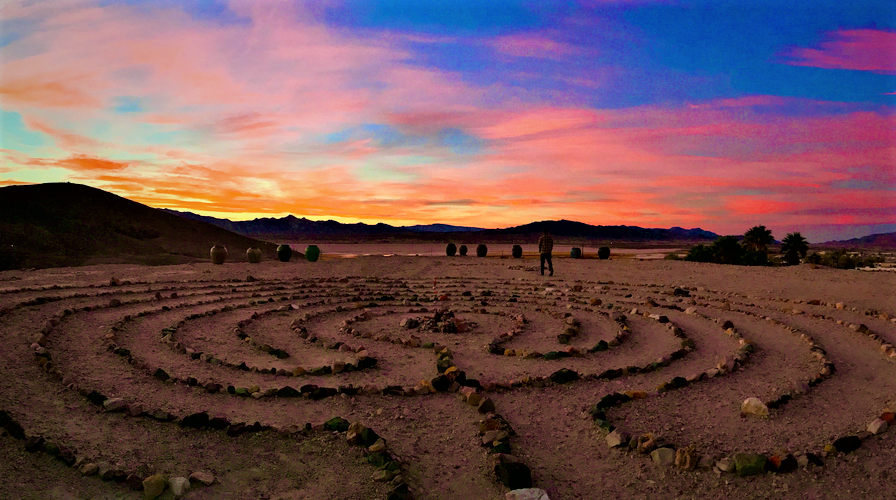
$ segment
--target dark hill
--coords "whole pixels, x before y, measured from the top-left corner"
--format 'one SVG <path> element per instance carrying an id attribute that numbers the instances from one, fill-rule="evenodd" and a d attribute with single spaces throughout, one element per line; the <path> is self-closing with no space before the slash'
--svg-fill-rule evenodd
<path id="1" fill-rule="evenodd" d="M 868 236 L 839 241 L 829 241 L 818 245 L 826 247 L 849 248 L 859 250 L 892 250 L 896 249 L 896 232 L 891 233 L 885 233 L 873 234 Z"/>
<path id="2" fill-rule="evenodd" d="M 170 264 L 209 259 L 209 250 L 215 244 L 224 244 L 230 252 L 229 260 L 245 260 L 245 250 L 253 245 L 261 248 L 265 259 L 276 259 L 276 245 L 249 238 L 203 222 L 189 220 L 126 199 L 99 189 L 77 184 L 63 183 L 50 183 L 35 185 L 16 185 L 0 188 L 0 269 L 39 268 L 105 263 Z"/>
<path id="3" fill-rule="evenodd" d="M 670 229 L 656 229 L 622 225 L 614 226 L 591 225 L 579 222 L 566 220 L 559 221 L 541 221 L 504 229 L 486 230 L 482 231 L 482 236 L 517 235 L 525 235 L 533 237 L 543 232 L 546 227 L 554 237 L 562 237 L 625 242 L 671 241 L 711 241 L 719 238 L 717 234 L 700 229 L 684 229 L 676 226 Z"/>

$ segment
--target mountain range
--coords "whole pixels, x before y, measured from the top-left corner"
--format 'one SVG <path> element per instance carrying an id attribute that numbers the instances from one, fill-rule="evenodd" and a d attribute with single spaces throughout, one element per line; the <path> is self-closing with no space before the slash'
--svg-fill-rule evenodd
<path id="1" fill-rule="evenodd" d="M 567 220 L 537 222 L 501 229 L 494 229 L 436 224 L 397 227 L 385 224 L 345 224 L 334 221 L 314 221 L 289 215 L 281 218 L 262 218 L 249 221 L 234 221 L 150 207 L 93 187 L 69 183 L 30 184 L 0 187 L 0 269 L 38 268 L 110 263 L 145 264 L 173 264 L 208 260 L 210 247 L 223 243 L 232 253 L 230 259 L 244 260 L 245 248 L 260 247 L 266 259 L 276 259 L 276 242 L 306 241 L 427 242 L 450 242 L 467 244 L 535 242 L 545 227 L 558 239 L 591 244 L 688 245 L 711 242 L 720 236 L 707 230 L 675 228 L 663 229 L 621 225 L 611 226 L 593 225 Z M 885 233 L 850 240 L 823 243 L 817 246 L 875 250 L 896 248 L 896 233 Z"/>
<path id="2" fill-rule="evenodd" d="M 700 229 L 684 229 L 676 226 L 670 229 L 643 228 L 635 226 L 597 226 L 569 220 L 535 222 L 523 225 L 500 229 L 490 229 L 439 224 L 396 227 L 381 223 L 372 225 L 361 223 L 341 223 L 332 220 L 315 221 L 290 215 L 280 218 L 260 218 L 248 221 L 233 221 L 172 210 L 164 210 L 191 220 L 205 222 L 250 237 L 269 240 L 287 240 L 321 238 L 336 240 L 382 238 L 438 240 L 445 239 L 459 240 L 472 239 L 483 242 L 500 242 L 540 235 L 545 227 L 555 236 L 560 237 L 629 242 L 664 241 L 679 241 L 692 242 L 711 241 L 718 238 L 717 234 Z"/>

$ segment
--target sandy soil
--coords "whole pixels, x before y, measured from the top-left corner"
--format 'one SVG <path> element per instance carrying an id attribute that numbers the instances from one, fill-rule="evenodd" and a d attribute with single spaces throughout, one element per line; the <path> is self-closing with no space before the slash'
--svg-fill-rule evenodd
<path id="1" fill-rule="evenodd" d="M 879 347 L 896 342 L 896 275 L 799 267 L 763 269 L 669 261 L 555 259 L 555 277 L 540 276 L 534 259 L 411 256 L 328 258 L 318 262 L 201 264 L 161 267 L 111 265 L 0 273 L 0 406 L 29 434 L 68 448 L 85 463 L 100 463 L 140 478 L 155 474 L 185 477 L 198 470 L 214 474 L 215 485 L 192 487 L 186 498 L 384 498 L 403 480 L 415 499 L 501 499 L 508 490 L 492 473 L 497 457 L 481 445 L 479 423 L 484 417 L 454 392 L 428 393 L 420 384 L 438 375 L 432 342 L 451 349 L 453 364 L 482 385 L 481 391 L 516 432 L 509 441 L 513 455 L 532 470 L 534 486 L 547 490 L 552 499 L 629 498 L 896 498 L 896 429 L 866 438 L 857 452 L 824 456 L 825 465 L 743 478 L 706 467 L 690 471 L 654 464 L 647 456 L 611 449 L 586 410 L 612 392 L 645 391 L 647 396 L 608 410 L 609 423 L 635 433 L 651 432 L 676 448 L 693 444 L 709 463 L 738 451 L 785 455 L 821 452 L 837 438 L 859 433 L 888 407 L 896 410 L 896 360 Z M 85 475 L 45 453 L 26 453 L 25 442 L 0 429 L 0 498 L 143 498 L 126 483 Z M 382 436 L 402 469 L 394 482 L 379 482 L 364 450 L 320 425 L 336 415 L 364 425 Z M 678 376 L 692 379 L 740 351 L 739 335 L 757 348 L 734 372 L 666 393 L 656 387 Z M 199 412 L 233 422 L 258 423 L 266 430 L 230 437 L 225 430 L 183 428 L 178 419 Z M 401 326 L 402 319 L 425 320 L 437 311 L 450 311 L 467 329 L 456 334 Z M 741 416 L 741 404 L 748 396 L 771 402 L 786 392 L 794 397 L 762 419 Z M 307 386 L 361 388 L 321 399 L 273 396 L 274 390 Z M 378 360 L 376 366 L 347 373 L 305 373 L 337 362 L 356 363 L 363 354 Z M 108 412 L 88 400 L 90 391 L 125 400 L 134 413 Z M 656 363 L 667 366 L 610 379 L 596 378 L 604 371 Z M 564 385 L 548 380 L 561 367 L 577 371 L 582 379 Z M 560 359 L 529 358 L 517 354 L 571 349 L 578 354 Z M 678 327 L 696 348 L 680 357 L 671 355 L 683 345 L 669 325 Z M 567 345 L 557 341 L 575 319 L 580 326 Z M 257 398 L 228 394 L 227 387 L 257 389 Z M 809 384 L 826 361 L 834 363 L 835 372 Z M 587 350 L 619 335 L 619 345 L 596 353 Z M 826 351 L 825 359 L 812 352 L 802 333 Z M 177 419 L 166 423 L 147 414 L 161 410 Z M 850 325 L 864 324 L 876 337 L 854 331 Z M 734 323 L 734 337 L 720 327 L 725 320 Z M 49 369 L 37 355 L 45 349 L 51 357 Z M 626 314 L 625 331 L 610 315 Z M 266 352 L 265 345 L 289 354 L 281 358 Z M 672 295 L 676 286 L 689 290 L 689 297 Z M 662 323 L 644 314 L 665 315 L 671 323 Z M 172 378 L 164 382 L 154 375 L 159 368 Z M 498 344 L 513 356 L 489 352 Z M 222 390 L 210 393 L 206 384 L 220 384 Z M 353 254 L 376 253 L 360 245 Z"/>

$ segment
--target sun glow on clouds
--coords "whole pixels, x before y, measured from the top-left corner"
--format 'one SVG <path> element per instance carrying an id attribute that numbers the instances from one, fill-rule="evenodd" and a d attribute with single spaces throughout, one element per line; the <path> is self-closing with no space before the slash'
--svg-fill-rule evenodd
<path id="1" fill-rule="evenodd" d="M 757 223 L 790 230 L 831 224 L 834 211 L 840 224 L 896 224 L 892 174 L 894 115 L 892 108 L 776 95 L 737 95 L 607 109 L 589 107 L 587 95 L 559 96 L 555 88 L 519 88 L 509 80 L 478 82 L 474 69 L 435 65 L 430 47 L 459 47 L 480 57 L 522 60 L 533 74 L 543 70 L 538 64 L 581 64 L 583 54 L 599 54 L 602 47 L 571 44 L 556 30 L 501 34 L 472 45 L 457 37 L 327 26 L 317 11 L 297 3 L 242 2 L 230 4 L 230 14 L 241 21 L 216 23 L 170 6 L 7 4 L 0 11 L 3 20 L 27 19 L 34 28 L 0 49 L 0 108 L 21 116 L 21 138 L 27 133 L 45 138 L 24 152 L 5 139 L 0 145 L 0 185 L 65 178 L 101 187 L 146 204 L 237 219 L 293 214 L 311 218 L 403 224 L 440 222 L 485 227 L 503 227 L 538 220 L 567 218 L 595 224 L 624 224 L 654 227 L 683 226 L 738 233 Z M 835 31 L 816 49 L 788 49 L 789 64 L 890 73 L 895 69 L 885 58 L 892 32 L 863 29 Z M 615 62 L 585 70 L 588 92 L 600 92 L 609 75 L 624 79 L 627 70 Z"/>

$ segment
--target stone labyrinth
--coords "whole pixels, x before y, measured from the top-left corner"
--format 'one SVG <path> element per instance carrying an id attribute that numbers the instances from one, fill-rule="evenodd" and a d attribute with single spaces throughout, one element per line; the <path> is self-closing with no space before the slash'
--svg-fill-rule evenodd
<path id="1" fill-rule="evenodd" d="M 893 402 L 896 398 L 896 319 L 891 311 L 868 310 L 842 296 L 839 300 L 751 295 L 663 283 L 540 277 L 530 272 L 505 272 L 507 278 L 440 275 L 433 279 L 354 276 L 299 278 L 212 277 L 142 279 L 132 267 L 130 275 L 68 283 L 0 282 L 0 320 L 4 349 L 0 401 L 3 453 L 25 450 L 24 466 L 61 462 L 84 491 L 145 498 L 501 498 L 510 490 L 544 488 L 552 498 L 584 498 L 619 471 L 667 470 L 671 473 L 748 482 L 748 476 L 796 474 L 842 462 L 852 468 L 875 459 L 874 450 L 893 448 Z M 884 483 L 893 462 L 871 475 Z M 623 495 L 630 483 L 614 485 Z"/>

